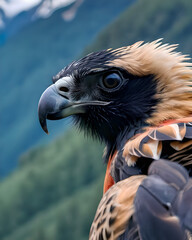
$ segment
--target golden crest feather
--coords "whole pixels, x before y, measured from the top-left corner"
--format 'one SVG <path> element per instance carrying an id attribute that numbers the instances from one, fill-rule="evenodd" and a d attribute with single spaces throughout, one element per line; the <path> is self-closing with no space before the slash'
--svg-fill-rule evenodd
<path id="1" fill-rule="evenodd" d="M 143 42 L 141 41 L 127 47 L 123 47 L 115 50 L 113 50 L 115 55 L 120 56 L 107 64 L 109 65 L 123 68 L 131 74 L 138 76 L 143 76 L 151 74 L 154 75 L 154 81 L 157 81 L 157 93 L 155 98 L 159 99 L 159 102 L 155 108 L 155 110 L 151 117 L 146 121 L 151 125 L 156 125 L 166 120 L 171 119 L 176 119 L 191 116 L 192 114 L 192 63 L 188 62 L 190 59 L 187 55 L 183 55 L 180 53 L 175 51 L 177 45 L 162 44 L 161 39 L 148 43 L 143 44 Z"/>

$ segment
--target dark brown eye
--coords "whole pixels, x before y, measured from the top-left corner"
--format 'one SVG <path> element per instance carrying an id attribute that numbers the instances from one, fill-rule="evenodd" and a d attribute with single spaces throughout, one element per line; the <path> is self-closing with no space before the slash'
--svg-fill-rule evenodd
<path id="1" fill-rule="evenodd" d="M 102 81 L 105 88 L 112 89 L 117 87 L 122 81 L 121 76 L 116 73 L 111 73 L 111 74 L 104 76 L 103 80 Z"/>

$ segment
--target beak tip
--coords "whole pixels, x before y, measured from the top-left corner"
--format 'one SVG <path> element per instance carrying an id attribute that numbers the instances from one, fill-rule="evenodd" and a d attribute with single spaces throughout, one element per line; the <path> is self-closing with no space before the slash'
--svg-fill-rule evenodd
<path id="1" fill-rule="evenodd" d="M 47 126 L 46 121 L 42 124 L 40 123 L 41 126 L 44 132 L 48 135 L 49 135 L 49 132 Z"/>
<path id="2" fill-rule="evenodd" d="M 38 112 L 39 122 L 41 127 L 46 134 L 49 134 L 47 126 L 47 120 L 46 122 L 47 118 L 47 114 L 45 110 L 43 109 L 42 104 L 40 99 L 38 107 Z"/>
<path id="3" fill-rule="evenodd" d="M 46 134 L 49 135 L 49 133 L 48 129 L 43 129 Z"/>
<path id="4" fill-rule="evenodd" d="M 39 115 L 39 122 L 41 127 L 46 134 L 49 134 L 48 130 L 47 125 L 46 117 L 44 115 L 43 117 Z"/>

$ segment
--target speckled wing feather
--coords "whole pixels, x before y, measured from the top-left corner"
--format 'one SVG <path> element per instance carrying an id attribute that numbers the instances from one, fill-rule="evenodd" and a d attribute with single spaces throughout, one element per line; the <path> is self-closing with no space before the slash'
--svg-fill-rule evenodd
<path id="1" fill-rule="evenodd" d="M 172 240 L 176 239 L 178 240 L 191 239 L 190 233 L 192 232 L 192 179 L 190 179 L 187 172 L 181 165 L 168 161 L 159 160 L 152 163 L 149 169 L 149 175 L 142 183 L 138 189 L 134 202 L 136 221 L 139 227 L 139 234 L 142 240 Z"/>
<path id="2" fill-rule="evenodd" d="M 185 119 L 181 119 L 180 122 L 167 123 L 157 127 L 153 128 L 146 128 L 144 132 L 135 136 L 129 140 L 127 142 L 124 147 L 123 156 L 129 167 L 130 166 L 134 166 L 138 158 L 150 158 L 156 160 L 164 158 L 179 162 L 187 165 L 186 161 L 189 161 L 188 164 L 192 164 L 192 118 L 187 118 Z M 180 151 L 183 151 L 181 156 Z"/>
<path id="3" fill-rule="evenodd" d="M 92 240 L 160 240 L 187 240 L 191 239 L 192 223 L 192 179 L 190 179 L 186 170 L 178 164 L 163 160 L 162 160 L 152 162 L 149 172 L 149 176 L 140 175 L 134 176 L 119 182 L 109 189 L 103 197 L 98 207 L 91 229 L 89 239 Z"/>
<path id="4" fill-rule="evenodd" d="M 99 205 L 93 222 L 91 227 L 89 239 L 92 240 L 112 240 L 116 239 L 121 236 L 129 222 L 134 212 L 134 207 L 133 203 L 137 189 L 143 180 L 147 176 L 139 175 L 137 176 L 133 176 L 112 186 L 104 195 Z"/>

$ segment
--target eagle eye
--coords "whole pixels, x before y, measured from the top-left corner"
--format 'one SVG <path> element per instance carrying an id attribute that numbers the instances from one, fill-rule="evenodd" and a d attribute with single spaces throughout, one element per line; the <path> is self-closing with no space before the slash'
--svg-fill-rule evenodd
<path id="1" fill-rule="evenodd" d="M 121 76 L 119 74 L 115 73 L 111 73 L 107 75 L 104 75 L 103 79 L 102 80 L 103 86 L 108 89 L 112 89 L 117 87 L 121 84 L 122 80 Z"/>

